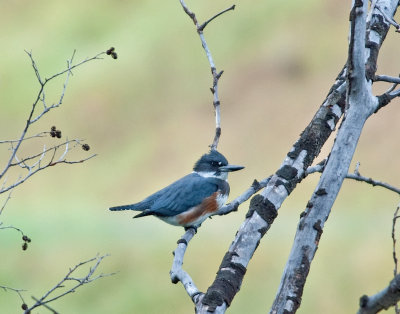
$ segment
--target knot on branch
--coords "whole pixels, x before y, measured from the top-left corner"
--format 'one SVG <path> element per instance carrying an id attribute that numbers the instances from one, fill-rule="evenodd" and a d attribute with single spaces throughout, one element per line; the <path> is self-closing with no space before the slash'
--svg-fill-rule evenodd
<path id="1" fill-rule="evenodd" d="M 318 219 L 317 222 L 314 223 L 313 228 L 313 229 L 317 231 L 316 237 L 315 238 L 315 242 L 317 246 L 318 244 L 320 239 L 323 232 L 322 226 L 321 223 L 322 223 L 320 219 Z"/>
<path id="2" fill-rule="evenodd" d="M 256 195 L 251 199 L 248 213 L 246 214 L 246 218 L 248 218 L 252 216 L 255 211 L 256 211 L 258 215 L 262 218 L 270 225 L 272 224 L 274 220 L 277 216 L 277 211 L 275 205 L 267 199 L 264 199 L 264 197 L 260 195 Z"/>
<path id="3" fill-rule="evenodd" d="M 279 180 L 278 180 L 276 184 L 279 185 L 283 185 L 289 194 L 292 192 L 295 187 L 297 183 L 296 177 L 297 178 L 298 171 L 296 168 L 289 165 L 285 165 L 279 169 L 276 174 L 278 176 L 287 181 L 283 182 L 285 181 Z"/>
<path id="4" fill-rule="evenodd" d="M 276 174 L 282 178 L 286 180 L 291 180 L 297 176 L 298 171 L 297 169 L 293 167 L 288 165 L 284 165 L 283 167 L 278 170 Z"/>
<path id="5" fill-rule="evenodd" d="M 213 284 L 209 288 L 202 301 L 203 304 L 209 307 L 208 311 L 214 312 L 217 307 L 222 305 L 225 302 L 229 307 L 235 295 L 239 290 L 244 276 L 246 272 L 246 268 L 242 265 L 234 262 L 232 260 L 233 257 L 238 256 L 237 253 L 231 252 L 227 252 L 221 264 L 215 280 Z"/>
<path id="6" fill-rule="evenodd" d="M 259 184 L 258 180 L 254 179 L 254 180 L 251 186 L 255 191 L 258 191 L 261 187 L 260 182 Z"/>
<path id="7" fill-rule="evenodd" d="M 378 37 L 385 37 L 390 27 L 390 23 L 387 22 L 383 15 L 379 14 L 373 14 L 372 19 L 372 23 L 370 29 L 375 32 L 380 36 Z"/>
<path id="8" fill-rule="evenodd" d="M 385 106 L 391 101 L 391 97 L 386 93 L 383 94 L 377 97 L 378 99 L 378 104 L 377 108 L 374 113 L 375 113 L 380 109 Z"/>
<path id="9" fill-rule="evenodd" d="M 360 299 L 359 303 L 360 307 L 361 308 L 365 308 L 367 306 L 369 299 L 370 298 L 366 295 L 363 295 Z"/>

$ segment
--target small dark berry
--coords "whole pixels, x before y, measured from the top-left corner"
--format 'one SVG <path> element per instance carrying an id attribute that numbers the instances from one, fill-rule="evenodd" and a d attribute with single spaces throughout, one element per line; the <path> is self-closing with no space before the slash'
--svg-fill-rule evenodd
<path id="1" fill-rule="evenodd" d="M 51 131 L 56 131 L 56 126 L 52 126 L 51 129 Z"/>
<path id="2" fill-rule="evenodd" d="M 22 249 L 25 251 L 26 250 L 28 246 L 27 242 L 24 242 L 22 246 Z"/>
<path id="3" fill-rule="evenodd" d="M 23 303 L 21 307 L 23 310 L 27 310 L 28 308 L 27 304 Z"/>
<path id="4" fill-rule="evenodd" d="M 87 144 L 83 144 L 82 147 L 82 149 L 86 151 L 90 150 L 90 146 Z"/>
<path id="5" fill-rule="evenodd" d="M 111 55 L 113 59 L 117 59 L 118 57 L 118 56 L 116 52 L 112 52 Z"/>
<path id="6" fill-rule="evenodd" d="M 61 130 L 56 130 L 56 136 L 57 138 L 61 138 L 62 136 Z"/>
<path id="7" fill-rule="evenodd" d="M 27 242 L 29 238 L 25 235 L 23 235 L 22 240 L 26 242 Z"/>
<path id="8" fill-rule="evenodd" d="M 106 52 L 107 55 L 111 55 L 114 51 L 115 49 L 116 48 L 113 47 L 109 48 Z"/>
<path id="9" fill-rule="evenodd" d="M 56 131 L 51 131 L 50 133 L 51 137 L 56 137 Z"/>

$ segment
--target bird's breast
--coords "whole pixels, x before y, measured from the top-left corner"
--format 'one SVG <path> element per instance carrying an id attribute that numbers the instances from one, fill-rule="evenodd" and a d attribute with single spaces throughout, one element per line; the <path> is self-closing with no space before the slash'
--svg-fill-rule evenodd
<path id="1" fill-rule="evenodd" d="M 215 192 L 210 196 L 204 199 L 202 203 L 176 216 L 176 220 L 179 225 L 187 227 L 188 226 L 195 226 L 199 225 L 206 219 L 216 212 L 220 207 L 224 205 L 226 201 L 228 196 L 219 192 Z"/>

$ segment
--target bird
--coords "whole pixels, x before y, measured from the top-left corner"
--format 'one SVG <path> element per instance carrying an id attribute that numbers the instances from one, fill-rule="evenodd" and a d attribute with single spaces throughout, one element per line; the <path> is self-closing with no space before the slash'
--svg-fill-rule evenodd
<path id="1" fill-rule="evenodd" d="M 197 229 L 207 218 L 216 213 L 221 207 L 225 205 L 229 195 L 230 187 L 227 181 L 229 172 L 237 171 L 243 169 L 244 166 L 230 165 L 225 157 L 215 149 L 203 155 L 195 164 L 191 173 L 181 178 L 164 188 L 147 197 L 143 200 L 137 203 L 126 205 L 111 207 L 108 209 L 112 211 L 132 210 L 141 212 L 132 218 L 137 218 L 152 215 L 172 225 L 184 227 L 186 229 L 192 227 Z"/>

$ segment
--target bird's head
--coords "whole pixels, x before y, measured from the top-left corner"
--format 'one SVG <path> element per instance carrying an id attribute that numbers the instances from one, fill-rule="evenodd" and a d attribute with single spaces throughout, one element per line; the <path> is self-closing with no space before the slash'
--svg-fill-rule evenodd
<path id="1" fill-rule="evenodd" d="M 193 168 L 194 171 L 204 177 L 214 177 L 226 180 L 229 172 L 240 170 L 244 168 L 243 166 L 232 165 L 228 164 L 227 160 L 222 154 L 215 150 L 212 150 L 208 153 L 203 155 L 196 163 Z"/>

